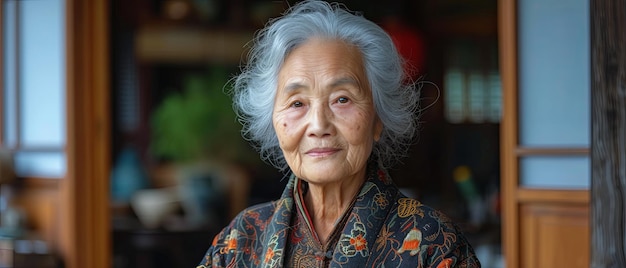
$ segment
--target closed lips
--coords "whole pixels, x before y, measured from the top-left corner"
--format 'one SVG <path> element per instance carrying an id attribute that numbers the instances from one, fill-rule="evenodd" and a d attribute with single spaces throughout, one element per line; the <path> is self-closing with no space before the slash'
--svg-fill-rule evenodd
<path id="1" fill-rule="evenodd" d="M 307 155 L 314 156 L 325 156 L 330 155 L 340 150 L 341 149 L 335 148 L 314 148 L 316 149 L 312 149 L 306 152 Z"/>

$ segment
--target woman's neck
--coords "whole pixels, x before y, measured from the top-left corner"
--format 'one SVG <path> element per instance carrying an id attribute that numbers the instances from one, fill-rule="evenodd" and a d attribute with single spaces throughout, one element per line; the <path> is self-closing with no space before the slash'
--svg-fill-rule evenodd
<path id="1" fill-rule="evenodd" d="M 320 185 L 309 183 L 307 192 L 304 197 L 304 201 L 316 233 L 322 244 L 326 243 L 330 235 L 334 229 L 337 222 L 346 211 L 359 191 L 365 179 L 365 174 L 354 179 L 343 180 L 336 183 Z"/>

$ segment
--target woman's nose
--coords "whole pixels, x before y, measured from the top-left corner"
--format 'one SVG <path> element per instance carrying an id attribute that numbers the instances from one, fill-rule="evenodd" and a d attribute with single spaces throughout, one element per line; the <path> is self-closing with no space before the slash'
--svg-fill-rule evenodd
<path id="1" fill-rule="evenodd" d="M 334 133 L 332 122 L 333 116 L 329 106 L 325 104 L 315 104 L 310 107 L 308 119 L 308 136 L 320 137 L 329 136 Z"/>

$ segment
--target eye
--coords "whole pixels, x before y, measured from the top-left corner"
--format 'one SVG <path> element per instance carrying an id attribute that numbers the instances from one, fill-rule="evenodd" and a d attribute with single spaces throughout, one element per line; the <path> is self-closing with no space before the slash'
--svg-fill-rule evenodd
<path id="1" fill-rule="evenodd" d="M 304 104 L 300 101 L 294 101 L 291 105 L 291 107 L 295 107 L 296 108 L 304 106 L 302 105 Z"/>
<path id="2" fill-rule="evenodd" d="M 346 97 L 339 97 L 337 101 L 339 103 L 340 103 L 344 104 L 349 102 L 349 99 Z"/>

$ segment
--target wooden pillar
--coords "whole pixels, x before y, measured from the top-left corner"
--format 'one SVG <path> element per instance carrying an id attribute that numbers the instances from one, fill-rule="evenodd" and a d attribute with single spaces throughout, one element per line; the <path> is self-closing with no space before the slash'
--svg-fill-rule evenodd
<path id="1" fill-rule="evenodd" d="M 67 8 L 66 48 L 67 74 L 67 174 L 60 184 L 62 203 L 60 214 L 62 239 L 61 244 L 66 268 L 90 267 L 95 268 L 104 268 L 111 267 L 110 219 L 108 198 L 110 161 L 109 83 L 109 40 L 108 23 L 109 5 L 107 0 L 66 0 Z"/>
<path id="2" fill-rule="evenodd" d="M 592 165 L 591 236 L 591 267 L 626 267 L 626 253 L 624 245 L 626 238 L 626 57 L 626 0 L 590 0 L 591 26 L 591 59 L 592 143 L 591 159 Z"/>

